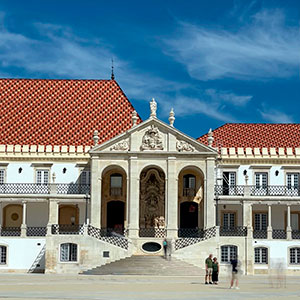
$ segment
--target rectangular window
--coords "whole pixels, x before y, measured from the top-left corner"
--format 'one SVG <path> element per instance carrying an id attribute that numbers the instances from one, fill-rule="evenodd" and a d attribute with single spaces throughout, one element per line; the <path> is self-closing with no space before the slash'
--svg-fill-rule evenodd
<path id="1" fill-rule="evenodd" d="M 6 246 L 0 246 L 0 264 L 6 264 L 7 250 Z"/>
<path id="2" fill-rule="evenodd" d="M 299 173 L 288 173 L 287 176 L 287 188 L 290 189 L 298 189 L 299 185 Z"/>
<path id="3" fill-rule="evenodd" d="M 91 182 L 91 175 L 90 171 L 86 170 L 84 170 L 81 172 L 80 179 L 80 184 L 86 185 L 87 184 L 89 185 Z"/>
<path id="4" fill-rule="evenodd" d="M 230 245 L 228 246 L 221 246 L 221 262 L 230 262 L 232 260 L 237 258 L 237 247 L 235 246 Z"/>
<path id="5" fill-rule="evenodd" d="M 36 173 L 36 183 L 41 184 L 48 184 L 49 182 L 49 170 L 37 170 Z"/>
<path id="6" fill-rule="evenodd" d="M 226 229 L 234 228 L 235 226 L 235 213 L 223 213 L 223 228 Z"/>
<path id="7" fill-rule="evenodd" d="M 236 173 L 234 172 L 223 172 L 223 194 L 226 195 L 235 195 L 236 181 Z"/>
<path id="8" fill-rule="evenodd" d="M 67 243 L 63 243 L 65 244 L 61 244 L 60 249 L 60 260 L 65 262 L 70 261 L 77 261 L 77 244 Z"/>
<path id="9" fill-rule="evenodd" d="M 265 231 L 267 230 L 267 213 L 255 213 L 254 216 L 254 230 Z"/>
<path id="10" fill-rule="evenodd" d="M 268 262 L 268 249 L 263 247 L 259 248 L 255 248 L 255 263 L 262 264 L 267 264 Z"/>
<path id="11" fill-rule="evenodd" d="M 5 169 L 0 169 L 0 184 L 4 184 L 5 182 Z"/>
<path id="12" fill-rule="evenodd" d="M 266 189 L 268 185 L 268 173 L 264 172 L 260 172 L 262 173 L 255 173 L 255 182 L 256 188 L 259 188 Z"/>
<path id="13" fill-rule="evenodd" d="M 300 248 L 291 248 L 290 251 L 290 264 L 300 264 Z"/>

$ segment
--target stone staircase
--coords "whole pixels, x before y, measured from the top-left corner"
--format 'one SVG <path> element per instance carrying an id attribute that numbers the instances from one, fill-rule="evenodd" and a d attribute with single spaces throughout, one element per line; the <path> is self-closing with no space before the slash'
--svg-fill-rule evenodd
<path id="1" fill-rule="evenodd" d="M 167 260 L 160 256 L 149 256 L 135 255 L 130 257 L 123 259 L 98 267 L 85 271 L 81 274 L 90 275 L 143 275 L 166 276 L 203 276 L 206 272 L 200 268 L 180 260 L 172 257 L 172 260 Z"/>

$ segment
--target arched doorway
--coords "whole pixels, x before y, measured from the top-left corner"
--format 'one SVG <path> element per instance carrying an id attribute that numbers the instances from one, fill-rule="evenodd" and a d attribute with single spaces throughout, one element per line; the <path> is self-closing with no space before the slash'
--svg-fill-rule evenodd
<path id="1" fill-rule="evenodd" d="M 20 228 L 22 223 L 23 215 L 23 209 L 22 205 L 16 204 L 8 204 L 10 205 L 6 205 L 3 210 L 4 215 L 3 216 L 3 227 L 15 227 Z"/>
<path id="2" fill-rule="evenodd" d="M 165 176 L 164 172 L 160 169 L 156 167 L 145 168 L 141 173 L 140 178 L 140 236 L 154 236 L 152 235 L 158 232 L 153 229 L 165 229 Z"/>
<path id="3" fill-rule="evenodd" d="M 125 170 L 119 166 L 115 165 L 111 165 L 104 170 L 102 174 L 102 190 L 101 213 L 101 226 L 102 230 L 106 230 L 110 236 L 112 230 L 120 234 L 124 234 L 124 229 L 127 223 L 126 216 L 126 208 L 127 186 L 127 176 Z"/>
<path id="4" fill-rule="evenodd" d="M 198 204 L 194 202 L 184 202 L 180 204 L 180 228 L 186 229 L 187 228 L 197 228 L 198 226 Z"/>
<path id="5" fill-rule="evenodd" d="M 125 213 L 125 203 L 121 201 L 111 201 L 107 203 L 107 228 L 112 230 L 120 234 L 123 234 L 124 227 Z"/>
<path id="6" fill-rule="evenodd" d="M 178 176 L 178 220 L 179 236 L 197 236 L 198 232 L 201 232 L 204 226 L 204 175 L 202 171 L 198 167 L 190 165 L 186 167 L 181 170 Z"/>

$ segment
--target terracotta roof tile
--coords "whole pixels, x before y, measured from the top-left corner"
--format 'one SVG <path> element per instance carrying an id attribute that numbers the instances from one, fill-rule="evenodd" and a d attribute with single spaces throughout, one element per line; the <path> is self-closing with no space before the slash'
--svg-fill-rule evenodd
<path id="1" fill-rule="evenodd" d="M 232 147 L 237 148 L 239 147 L 244 148 L 248 147 L 253 148 L 277 148 L 293 148 L 300 147 L 300 124 L 286 124 L 242 123 L 228 123 L 212 131 L 214 139 L 213 143 L 213 147 L 223 147 L 228 148 Z M 207 145 L 208 143 L 207 138 L 207 134 L 206 134 L 198 138 L 199 141 Z"/>
<path id="2" fill-rule="evenodd" d="M 132 127 L 131 114 L 135 110 L 115 80 L 61 80 L 27 79 L 0 79 L 0 144 L 23 145 L 93 145 L 92 137 L 94 130 L 99 130 L 99 144 L 127 130 Z M 142 122 L 139 117 L 138 123 Z"/>

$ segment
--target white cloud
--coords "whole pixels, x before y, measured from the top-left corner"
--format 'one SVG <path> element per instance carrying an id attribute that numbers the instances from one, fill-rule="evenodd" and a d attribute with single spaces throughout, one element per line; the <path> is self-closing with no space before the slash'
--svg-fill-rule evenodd
<path id="1" fill-rule="evenodd" d="M 180 29 L 178 33 L 173 38 L 165 39 L 164 41 L 166 45 L 165 53 L 169 54 L 186 67 L 191 77 L 201 80 L 209 80 L 223 78 L 230 78 L 251 80 L 255 80 L 275 78 L 283 78 L 297 75 L 299 73 L 300 57 L 300 39 L 299 28 L 285 25 L 285 15 L 278 10 L 274 11 L 263 10 L 255 15 L 249 20 L 249 24 L 236 31 L 229 31 L 217 29 L 209 29 L 187 23 L 179 23 Z"/>
<path id="2" fill-rule="evenodd" d="M 253 97 L 249 95 L 247 96 L 240 96 L 235 94 L 231 92 L 225 91 L 218 91 L 214 89 L 208 89 L 204 92 L 208 95 L 214 100 L 220 102 L 225 102 L 230 103 L 236 106 L 242 106 L 240 107 L 247 105 L 248 103 L 252 98 Z"/>
<path id="3" fill-rule="evenodd" d="M 258 111 L 265 120 L 269 122 L 276 123 L 292 123 L 294 122 L 292 116 L 288 115 L 285 113 L 281 111 L 275 109 L 271 109 L 267 110 L 265 108 L 262 112 L 262 110 L 258 110 Z"/>

